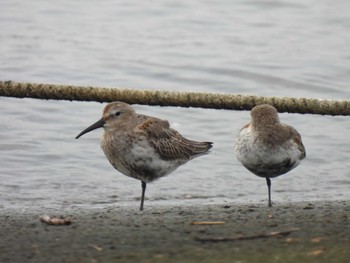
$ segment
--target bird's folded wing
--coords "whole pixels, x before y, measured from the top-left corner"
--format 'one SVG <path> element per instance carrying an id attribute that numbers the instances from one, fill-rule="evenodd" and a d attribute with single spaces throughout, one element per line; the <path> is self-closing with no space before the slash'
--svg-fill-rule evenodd
<path id="1" fill-rule="evenodd" d="M 197 155 L 204 154 L 210 147 L 211 149 L 211 144 L 206 142 L 198 142 L 189 140 L 185 138 L 178 132 L 170 127 L 169 122 L 164 120 L 156 119 L 158 118 L 149 117 L 135 128 L 140 132 L 145 133 L 146 137 L 148 141 L 154 148 L 161 158 L 165 160 L 188 160 Z"/>

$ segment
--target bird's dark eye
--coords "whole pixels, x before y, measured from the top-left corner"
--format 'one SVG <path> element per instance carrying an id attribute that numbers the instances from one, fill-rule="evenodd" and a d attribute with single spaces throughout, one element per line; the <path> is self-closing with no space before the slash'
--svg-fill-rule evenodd
<path id="1" fill-rule="evenodd" d="M 116 116 L 118 116 L 122 113 L 118 111 L 118 112 L 115 113 Z"/>

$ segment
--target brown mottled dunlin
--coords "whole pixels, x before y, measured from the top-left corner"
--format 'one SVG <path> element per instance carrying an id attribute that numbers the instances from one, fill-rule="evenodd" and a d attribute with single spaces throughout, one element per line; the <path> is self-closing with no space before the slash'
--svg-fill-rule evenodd
<path id="1" fill-rule="evenodd" d="M 178 132 L 171 128 L 168 121 L 136 113 L 134 109 L 128 104 L 121 102 L 112 102 L 105 106 L 101 119 L 80 133 L 76 139 L 86 133 L 98 128 L 104 127 L 104 133 L 101 143 L 101 147 L 109 161 L 115 169 L 127 176 L 137 179 L 141 181 L 142 190 L 140 210 L 143 210 L 143 206 L 146 187 L 146 183 L 151 182 L 161 177 L 168 175 L 181 165 L 196 157 L 207 153 L 212 146 L 212 142 L 198 142 L 189 140 L 185 138 Z"/>
<path id="2" fill-rule="evenodd" d="M 306 154 L 300 134 L 291 126 L 281 123 L 278 116 L 277 110 L 272 106 L 265 104 L 254 107 L 251 111 L 251 122 L 241 129 L 235 142 L 235 148 L 237 159 L 251 172 L 258 176 L 266 178 L 268 189 L 268 205 L 272 207 L 271 198 L 271 181 L 270 179 L 286 173 L 293 169 L 300 164 L 301 160 L 305 158 Z"/>

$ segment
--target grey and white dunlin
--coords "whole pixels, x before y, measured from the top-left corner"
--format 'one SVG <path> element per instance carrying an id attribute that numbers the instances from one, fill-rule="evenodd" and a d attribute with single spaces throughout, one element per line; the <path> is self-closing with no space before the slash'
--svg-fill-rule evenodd
<path id="1" fill-rule="evenodd" d="M 117 101 L 108 104 L 104 107 L 102 118 L 98 121 L 81 132 L 76 139 L 86 133 L 101 127 L 105 129 L 101 143 L 101 146 L 107 158 L 114 168 L 125 175 L 141 181 L 142 190 L 140 210 L 143 210 L 145 192 L 146 188 L 146 184 L 169 174 L 182 165 L 194 158 L 207 153 L 212 146 L 212 142 L 199 142 L 186 139 L 177 131 L 171 128 L 168 121 L 136 113 L 134 109 L 129 104 Z"/>
<path id="2" fill-rule="evenodd" d="M 276 177 L 286 173 L 298 166 L 302 160 L 306 157 L 306 152 L 300 134 L 291 126 L 281 123 L 276 109 L 272 106 L 265 104 L 254 107 L 251 111 L 251 122 L 243 127 L 240 131 L 235 142 L 235 150 L 237 159 L 251 172 L 258 176 L 266 178 L 268 189 L 268 205 L 272 207 L 271 196 L 271 182 L 270 178 Z"/>

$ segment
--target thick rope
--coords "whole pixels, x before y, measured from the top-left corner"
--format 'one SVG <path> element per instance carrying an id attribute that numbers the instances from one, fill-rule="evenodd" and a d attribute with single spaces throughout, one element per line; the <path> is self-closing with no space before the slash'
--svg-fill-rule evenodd
<path id="1" fill-rule="evenodd" d="M 110 102 L 118 100 L 126 102 L 130 104 L 140 104 L 166 106 L 197 107 L 219 109 L 244 110 L 250 110 L 256 105 L 265 103 L 273 105 L 279 112 L 319 114 L 322 115 L 350 115 L 350 100 L 330 100 L 299 98 L 277 97 L 266 97 L 224 94 L 188 92 L 175 92 L 151 90 L 143 90 L 112 88 L 86 87 L 46 84 L 23 83 L 8 81 L 0 81 L 0 96 L 23 98 L 50 99 L 57 100 Z"/>

